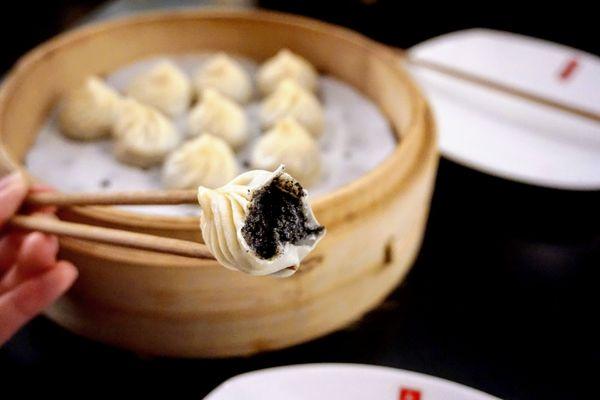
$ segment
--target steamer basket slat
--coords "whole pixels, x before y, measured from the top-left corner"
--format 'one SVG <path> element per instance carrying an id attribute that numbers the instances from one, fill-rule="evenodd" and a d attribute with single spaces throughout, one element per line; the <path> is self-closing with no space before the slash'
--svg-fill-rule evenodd
<path id="1" fill-rule="evenodd" d="M 187 11 L 144 15 L 96 25 L 62 35 L 28 53 L 10 73 L 0 91 L 0 171 L 18 168 L 46 116 L 62 93 L 88 74 L 102 74 L 149 55 L 221 50 L 239 54 L 262 61 L 284 46 L 303 55 L 321 70 L 344 80 L 372 99 L 383 111 L 396 132 L 399 143 L 393 154 L 371 172 L 343 187 L 314 201 L 315 216 L 328 228 L 328 233 L 293 278 L 252 277 L 222 269 L 215 261 L 190 259 L 70 239 L 61 239 L 61 255 L 77 264 L 81 274 L 74 288 L 46 312 L 49 317 L 66 328 L 90 338 L 146 354 L 182 357 L 221 357 L 246 355 L 301 343 L 344 327 L 377 305 L 401 282 L 418 252 L 426 222 L 438 159 L 434 125 L 426 102 L 393 53 L 381 45 L 345 29 L 299 17 L 256 11 Z M 197 219 L 189 217 L 159 217 L 137 214 L 105 206 L 62 210 L 62 219 L 192 240 L 201 240 Z"/>

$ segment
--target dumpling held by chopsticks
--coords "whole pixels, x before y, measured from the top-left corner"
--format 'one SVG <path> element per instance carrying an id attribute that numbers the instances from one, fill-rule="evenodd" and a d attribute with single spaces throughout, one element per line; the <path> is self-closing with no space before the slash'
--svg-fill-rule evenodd
<path id="1" fill-rule="evenodd" d="M 202 209 L 201 220 L 201 230 L 206 245 L 218 261 L 226 267 L 253 275 L 273 275 L 283 277 L 289 276 L 295 273 L 302 259 L 312 250 L 325 234 L 325 228 L 316 221 L 307 199 L 307 193 L 298 182 L 284 171 L 284 167 L 280 166 L 275 172 L 258 170 L 246 172 L 219 189 L 198 188 L 198 199 Z"/>

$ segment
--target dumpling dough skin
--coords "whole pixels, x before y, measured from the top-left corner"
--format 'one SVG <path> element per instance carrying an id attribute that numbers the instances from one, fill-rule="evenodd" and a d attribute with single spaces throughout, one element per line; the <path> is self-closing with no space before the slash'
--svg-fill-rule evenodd
<path id="1" fill-rule="evenodd" d="M 59 113 L 59 122 L 62 133 L 71 138 L 82 140 L 90 140 L 100 138 L 109 134 L 117 112 L 121 99 L 118 93 L 107 85 L 97 77 L 93 76 L 86 79 L 84 83 L 66 95 Z"/>
<path id="2" fill-rule="evenodd" d="M 325 230 L 318 224 L 307 200 L 306 191 L 302 198 L 303 210 L 311 227 L 320 228 L 319 233 L 308 237 L 300 243 L 295 245 L 290 243 L 283 245 L 279 254 L 271 259 L 263 259 L 257 256 L 244 239 L 242 232 L 252 199 L 255 192 L 268 185 L 276 178 L 281 177 L 287 181 L 296 182 L 292 177 L 285 173 L 282 166 L 274 172 L 258 170 L 250 171 L 242 174 L 224 186 L 214 190 L 203 187 L 198 187 L 198 199 L 202 210 L 200 222 L 204 242 L 215 257 L 222 265 L 230 269 L 241 271 L 253 275 L 268 275 L 280 277 L 288 277 L 296 272 L 302 259 L 309 254 L 325 234 Z"/>
<path id="3" fill-rule="evenodd" d="M 263 95 L 267 95 L 273 92 L 282 81 L 286 79 L 291 79 L 306 90 L 314 92 L 317 88 L 318 76 L 317 72 L 313 66 L 305 59 L 287 49 L 282 49 L 273 57 L 265 62 L 258 71 L 257 78 L 258 87 Z"/>
<path id="4" fill-rule="evenodd" d="M 294 81 L 287 79 L 280 83 L 275 91 L 261 103 L 259 114 L 262 126 L 265 128 L 271 128 L 280 120 L 286 117 L 291 117 L 295 118 L 297 122 L 303 126 L 314 136 L 318 136 L 322 133 L 324 126 L 324 113 L 323 108 L 315 96 L 310 92 L 305 90 Z"/>
<path id="5" fill-rule="evenodd" d="M 321 161 L 320 150 L 316 141 L 307 131 L 292 118 L 288 117 L 277 123 L 274 128 L 264 134 L 257 142 L 252 152 L 251 163 L 252 167 L 257 169 L 272 170 L 276 169 L 279 165 L 284 164 L 289 174 L 293 176 L 304 186 L 310 186 L 319 178 Z"/>
<path id="6" fill-rule="evenodd" d="M 206 89 L 203 93 L 202 100 L 193 108 L 188 117 L 188 134 L 192 136 L 197 136 L 206 133 L 222 138 L 230 145 L 235 148 L 239 148 L 247 141 L 249 134 L 248 122 L 247 117 L 244 111 L 239 105 L 212 89 Z"/>
<path id="7" fill-rule="evenodd" d="M 166 155 L 175 149 L 180 141 L 180 136 L 172 122 L 154 108 L 142 104 L 132 99 L 122 101 L 113 129 L 115 157 L 124 163 L 144 168 L 153 166 L 162 162 Z"/>
<path id="8" fill-rule="evenodd" d="M 235 102 L 244 104 L 248 102 L 252 96 L 252 82 L 249 75 L 237 61 L 223 53 L 219 53 L 206 62 L 195 74 L 193 79 L 198 97 L 202 97 L 204 90 L 210 88 L 215 90 L 228 97 Z"/>
<path id="9" fill-rule="evenodd" d="M 184 73 L 174 64 L 169 61 L 164 61 L 157 64 L 152 68 L 134 78 L 127 89 L 127 94 L 144 104 L 152 106 L 169 116 L 176 117 L 183 114 L 188 108 L 190 103 L 192 92 L 191 83 Z"/>
<path id="10" fill-rule="evenodd" d="M 163 182 L 170 189 L 195 189 L 199 186 L 214 188 L 222 186 L 235 177 L 238 172 L 238 168 L 233 151 L 226 142 L 215 136 L 205 134 L 186 143 L 169 155 L 163 167 Z"/>

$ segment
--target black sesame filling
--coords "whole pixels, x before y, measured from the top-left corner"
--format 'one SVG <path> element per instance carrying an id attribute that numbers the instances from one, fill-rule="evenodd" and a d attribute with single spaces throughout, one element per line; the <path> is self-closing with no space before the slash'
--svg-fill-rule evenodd
<path id="1" fill-rule="evenodd" d="M 306 195 L 299 183 L 277 177 L 269 184 L 254 193 L 247 218 L 241 231 L 244 239 L 253 251 L 262 259 L 269 259 L 277 255 L 279 251 L 279 244 L 291 243 L 296 245 L 311 235 L 319 235 L 325 227 L 319 226 L 309 226 L 303 207 L 302 197 Z"/>

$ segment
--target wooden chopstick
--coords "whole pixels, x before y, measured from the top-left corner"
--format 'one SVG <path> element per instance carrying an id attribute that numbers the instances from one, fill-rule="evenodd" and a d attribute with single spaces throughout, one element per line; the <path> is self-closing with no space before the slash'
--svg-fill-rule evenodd
<path id="1" fill-rule="evenodd" d="M 41 205 L 68 206 L 103 205 L 165 205 L 188 204 L 198 204 L 196 190 L 155 190 L 153 191 L 134 191 L 112 192 L 86 193 L 74 193 L 44 192 L 30 194 L 25 201 L 30 205 L 43 206 Z"/>
<path id="2" fill-rule="evenodd" d="M 510 86 L 467 72 L 435 62 L 410 57 L 405 50 L 394 48 L 393 50 L 403 58 L 407 63 L 430 70 L 434 71 L 453 78 L 481 86 L 496 91 L 549 107 L 597 122 L 600 122 L 600 113 L 595 112 L 575 106 L 557 101 L 514 87 Z"/>
<path id="3" fill-rule="evenodd" d="M 94 241 L 121 246 L 154 251 L 170 254 L 195 258 L 210 259 L 215 259 L 204 244 L 189 241 L 162 237 L 152 235 L 74 223 L 62 221 L 48 216 L 36 215 L 32 216 L 16 215 L 9 220 L 9 224 L 13 227 L 26 230 L 32 230 L 56 235 Z"/>

